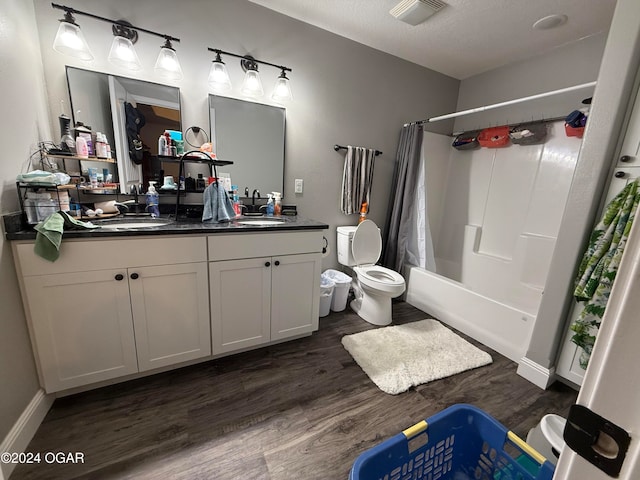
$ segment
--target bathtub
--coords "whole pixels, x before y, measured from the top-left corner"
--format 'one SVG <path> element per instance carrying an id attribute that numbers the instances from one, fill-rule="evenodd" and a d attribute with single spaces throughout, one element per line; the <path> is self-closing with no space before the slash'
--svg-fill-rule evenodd
<path id="1" fill-rule="evenodd" d="M 405 300 L 410 304 L 426 312 L 447 325 L 471 337 L 516 362 L 525 356 L 535 321 L 535 316 L 472 291 L 463 284 L 421 268 L 407 265 L 404 272 L 407 285 Z"/>

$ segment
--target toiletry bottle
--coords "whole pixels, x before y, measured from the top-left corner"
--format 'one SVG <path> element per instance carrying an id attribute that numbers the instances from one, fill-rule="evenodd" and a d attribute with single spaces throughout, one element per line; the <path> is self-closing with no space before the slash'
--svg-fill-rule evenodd
<path id="1" fill-rule="evenodd" d="M 149 188 L 146 195 L 146 203 L 147 211 L 150 213 L 152 218 L 159 217 L 159 196 L 155 188 L 155 181 L 149 181 Z"/>
<path id="2" fill-rule="evenodd" d="M 368 204 L 367 202 L 363 202 L 361 207 L 359 220 L 358 223 L 360 223 L 367 219 L 366 218 Z"/>
<path id="3" fill-rule="evenodd" d="M 166 138 L 164 135 L 160 135 L 159 139 L 158 140 L 158 155 L 161 156 L 165 156 L 166 154 Z"/>
<path id="4" fill-rule="evenodd" d="M 83 158 L 88 158 L 88 149 L 87 145 L 86 140 L 83 136 L 78 136 L 75 141 L 76 147 L 76 153 L 78 157 Z"/>
<path id="5" fill-rule="evenodd" d="M 106 153 L 106 146 L 103 140 L 101 132 L 96 132 L 96 143 L 95 145 L 96 157 L 101 158 L 107 158 Z"/>
<path id="6" fill-rule="evenodd" d="M 271 218 L 274 214 L 274 205 L 273 198 L 271 194 L 268 194 L 268 199 L 266 207 L 266 215 Z"/>
<path id="7" fill-rule="evenodd" d="M 196 191 L 204 191 L 205 187 L 206 187 L 206 183 L 203 177 L 203 174 L 199 173 L 197 178 L 196 181 Z"/>
<path id="8" fill-rule="evenodd" d="M 191 192 L 196 190 L 195 182 L 195 179 L 192 177 L 190 171 L 185 179 L 185 191 Z"/>
<path id="9" fill-rule="evenodd" d="M 275 200 L 274 201 L 274 215 L 279 216 L 281 215 L 281 193 L 279 192 L 272 192 L 274 196 Z"/>

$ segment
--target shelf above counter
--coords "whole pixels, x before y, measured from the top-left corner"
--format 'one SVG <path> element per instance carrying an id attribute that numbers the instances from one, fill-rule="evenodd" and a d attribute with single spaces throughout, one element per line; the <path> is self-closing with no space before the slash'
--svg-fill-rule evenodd
<path id="1" fill-rule="evenodd" d="M 233 161 L 214 159 L 206 158 L 195 155 L 190 155 L 185 157 L 181 157 L 165 156 L 159 155 L 158 159 L 163 162 L 175 163 L 178 164 L 182 161 L 190 163 L 200 163 L 212 165 L 217 166 L 224 166 L 233 164 Z"/>
<path id="2" fill-rule="evenodd" d="M 71 155 L 55 154 L 45 153 L 44 156 L 48 158 L 57 158 L 74 160 L 99 162 L 116 164 L 117 160 L 113 158 L 86 157 L 82 157 Z"/>

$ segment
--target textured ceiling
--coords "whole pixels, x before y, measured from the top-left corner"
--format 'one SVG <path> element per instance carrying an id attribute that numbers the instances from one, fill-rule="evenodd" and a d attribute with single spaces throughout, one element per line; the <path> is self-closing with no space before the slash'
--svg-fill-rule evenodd
<path id="1" fill-rule="evenodd" d="M 608 30 L 615 6 L 616 0 L 445 0 L 448 5 L 420 25 L 412 26 L 395 19 L 388 13 L 400 0 L 249 0 L 254 3 L 339 35 L 456 78 L 462 79 L 545 52 L 559 46 Z M 551 14 L 563 14 L 568 16 L 568 21 L 560 27 L 549 30 L 535 30 L 531 27 L 536 20 Z"/>

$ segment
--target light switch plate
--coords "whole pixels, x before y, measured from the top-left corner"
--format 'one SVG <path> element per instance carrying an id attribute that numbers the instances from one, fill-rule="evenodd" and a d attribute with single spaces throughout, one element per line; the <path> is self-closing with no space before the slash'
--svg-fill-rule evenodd
<path id="1" fill-rule="evenodd" d="M 296 194 L 303 193 L 303 179 L 295 179 L 295 186 L 294 191 Z"/>

